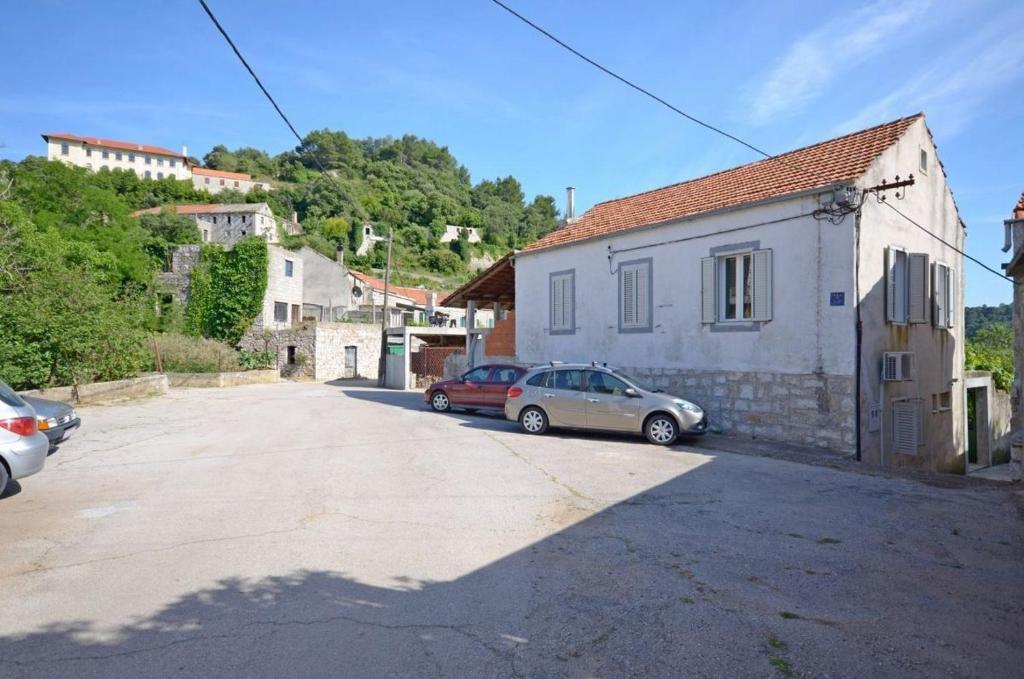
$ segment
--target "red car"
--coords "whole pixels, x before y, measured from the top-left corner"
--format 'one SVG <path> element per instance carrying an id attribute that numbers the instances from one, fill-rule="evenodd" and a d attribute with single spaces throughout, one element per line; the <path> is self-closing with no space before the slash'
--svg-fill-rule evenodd
<path id="1" fill-rule="evenodd" d="M 504 409 L 507 391 L 510 386 L 516 382 L 528 371 L 524 367 L 512 365 L 482 365 L 469 370 L 461 378 L 437 382 L 431 385 L 425 392 L 425 400 L 435 411 L 444 412 L 454 407 L 460 407 L 470 411 L 482 408 Z"/>

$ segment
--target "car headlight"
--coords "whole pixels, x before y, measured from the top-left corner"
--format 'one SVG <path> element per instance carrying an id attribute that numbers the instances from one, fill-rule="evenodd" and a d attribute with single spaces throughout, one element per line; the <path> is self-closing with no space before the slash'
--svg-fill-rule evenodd
<path id="1" fill-rule="evenodd" d="M 686 411 L 698 414 L 702 412 L 700 407 L 699 407 L 694 404 L 689 402 L 682 399 L 674 399 L 673 402 L 683 410 Z"/>
<path id="2" fill-rule="evenodd" d="M 39 430 L 44 431 L 56 427 L 58 423 L 56 418 L 45 418 L 39 417 L 37 424 Z"/>

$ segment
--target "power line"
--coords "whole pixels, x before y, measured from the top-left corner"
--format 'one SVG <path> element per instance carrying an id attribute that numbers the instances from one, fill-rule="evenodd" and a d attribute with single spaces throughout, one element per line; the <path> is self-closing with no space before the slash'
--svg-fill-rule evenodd
<path id="1" fill-rule="evenodd" d="M 500 0 L 490 0 L 495 4 L 516 18 L 584 61 L 620 82 L 650 98 L 686 119 L 735 142 L 769 159 L 783 160 L 809 176 L 815 176 L 786 157 L 772 155 L 758 147 L 736 136 L 685 112 L 654 93 L 624 77 L 576 49 L 544 28 L 510 7 Z M 1012 281 L 1013 280 L 963 252 L 926 228 L 911 219 L 890 204 L 886 203 L 905 219 L 945 245 L 1003 279 Z"/>
<path id="2" fill-rule="evenodd" d="M 962 256 L 1003 279 L 1013 283 L 1013 279 L 990 267 L 979 260 L 968 254 L 929 230 L 905 214 L 889 202 L 886 201 L 882 203 L 887 206 L 913 225 L 923 231 Z"/>

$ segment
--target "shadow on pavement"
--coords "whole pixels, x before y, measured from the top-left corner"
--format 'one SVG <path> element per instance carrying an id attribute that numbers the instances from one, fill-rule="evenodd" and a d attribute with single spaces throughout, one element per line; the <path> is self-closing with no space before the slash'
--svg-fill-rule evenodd
<path id="1" fill-rule="evenodd" d="M 810 483 L 784 483 L 771 474 L 735 475 L 735 467 L 713 460 L 449 582 L 421 581 L 386 572 L 398 585 L 388 588 L 364 584 L 340 572 L 298 571 L 255 580 L 227 578 L 177 599 L 158 612 L 111 631 L 87 620 L 72 620 L 0 639 L 0 676 L 9 677 L 244 676 L 248 677 L 689 676 L 772 677 L 780 664 L 810 676 L 1011 676 L 1024 661 L 1016 630 L 1023 596 L 1011 577 L 1021 545 L 979 549 L 975 543 L 950 536 L 933 546 L 955 569 L 928 564 L 916 550 L 886 547 L 879 532 L 861 532 L 846 503 Z M 912 523 L 928 512 L 894 491 L 886 508 Z"/>

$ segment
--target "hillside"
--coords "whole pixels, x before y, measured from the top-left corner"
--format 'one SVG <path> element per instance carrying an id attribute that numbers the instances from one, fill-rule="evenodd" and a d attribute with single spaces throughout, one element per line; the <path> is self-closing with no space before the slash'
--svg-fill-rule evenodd
<path id="1" fill-rule="evenodd" d="M 974 339 L 980 331 L 992 325 L 1005 324 L 1012 327 L 1012 304 L 1001 304 L 996 306 L 985 305 L 965 308 L 965 331 L 967 339 Z"/>
<path id="2" fill-rule="evenodd" d="M 290 244 L 305 243 L 331 256 L 338 247 L 346 248 L 348 261 L 358 268 L 381 268 L 385 249 L 379 246 L 365 258 L 353 258 L 361 232 L 358 226 L 367 221 L 376 225 L 379 236 L 392 227 L 395 233 L 394 265 L 404 273 L 431 272 L 452 280 L 463 280 L 469 275 L 467 263 L 471 255 L 487 252 L 496 257 L 511 248 L 524 246 L 555 228 L 559 214 L 552 196 L 536 196 L 528 203 L 519 182 L 511 176 L 472 183 L 469 171 L 444 147 L 417 137 L 352 139 L 341 131 L 321 130 L 306 135 L 302 146 L 272 157 L 264 151 L 252 148 L 229 149 L 218 145 L 203 157 L 203 165 L 214 169 L 244 172 L 272 182 L 276 190 L 249 194 L 246 200 L 266 200 L 278 214 L 297 213 L 307 233 Z M 465 243 L 440 244 L 439 239 L 447 224 L 479 228 L 484 242 L 478 246 Z"/>

